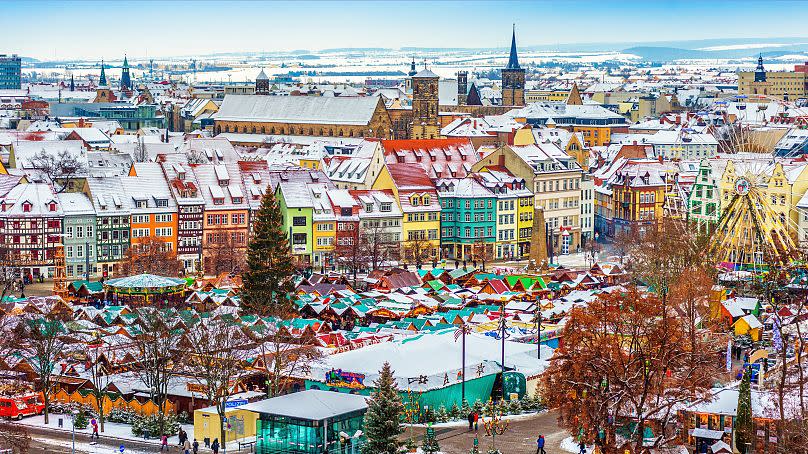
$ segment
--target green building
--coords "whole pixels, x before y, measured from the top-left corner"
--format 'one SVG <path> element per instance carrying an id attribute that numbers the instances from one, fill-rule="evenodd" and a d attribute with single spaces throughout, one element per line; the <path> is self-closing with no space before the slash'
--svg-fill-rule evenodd
<path id="1" fill-rule="evenodd" d="M 75 278 L 88 280 L 96 274 L 96 217 L 92 203 L 84 193 L 59 193 L 58 197 L 64 213 L 62 242 L 64 246 L 66 266 L 66 274 L 69 279 Z"/>
<path id="2" fill-rule="evenodd" d="M 688 198 L 688 214 L 689 220 L 695 223 L 701 230 L 717 222 L 720 216 L 721 209 L 720 202 L 720 190 L 712 169 L 708 160 L 702 159 L 700 162 L 697 175 Z"/>
<path id="3" fill-rule="evenodd" d="M 364 416 L 368 406 L 364 396 L 317 390 L 306 390 L 243 405 L 239 408 L 257 413 L 255 453 L 260 454 L 329 454 L 358 452 L 365 439 L 361 434 Z"/>
<path id="4" fill-rule="evenodd" d="M 96 248 L 97 274 L 104 278 L 115 275 L 119 263 L 123 258 L 130 245 L 130 218 L 133 205 L 130 197 L 125 196 L 126 193 L 120 178 L 116 177 L 105 178 L 101 177 L 89 177 L 86 182 L 84 192 L 92 203 L 96 214 L 96 226 L 95 230 L 96 240 Z"/>
<path id="5" fill-rule="evenodd" d="M 493 248 L 496 237 L 496 196 L 487 188 L 472 177 L 437 180 L 436 188 L 441 206 L 441 243 L 442 257 L 457 260 L 465 260 L 490 261 L 494 258 Z"/>
<path id="6" fill-rule="evenodd" d="M 276 196 L 280 210 L 283 216 L 283 227 L 288 236 L 293 255 L 299 263 L 311 263 L 312 251 L 312 239 L 313 233 L 312 229 L 313 203 L 310 192 L 304 182 L 281 181 L 276 190 Z"/>

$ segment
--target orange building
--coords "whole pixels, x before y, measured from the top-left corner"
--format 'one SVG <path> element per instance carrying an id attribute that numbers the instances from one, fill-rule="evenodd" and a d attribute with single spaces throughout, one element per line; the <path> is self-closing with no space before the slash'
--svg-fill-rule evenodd
<path id="1" fill-rule="evenodd" d="M 126 196 L 131 199 L 130 235 L 132 247 L 143 242 L 150 237 L 155 237 L 164 242 L 168 250 L 176 250 L 177 240 L 177 206 L 159 163 L 152 162 L 135 163 L 131 166 L 128 176 L 121 178 Z"/>

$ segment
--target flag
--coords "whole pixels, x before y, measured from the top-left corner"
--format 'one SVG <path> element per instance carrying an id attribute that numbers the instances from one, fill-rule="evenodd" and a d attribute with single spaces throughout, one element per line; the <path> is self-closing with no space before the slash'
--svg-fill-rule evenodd
<path id="1" fill-rule="evenodd" d="M 727 372 L 731 372 L 732 366 L 732 339 L 728 340 L 728 341 L 726 353 L 726 368 Z"/>

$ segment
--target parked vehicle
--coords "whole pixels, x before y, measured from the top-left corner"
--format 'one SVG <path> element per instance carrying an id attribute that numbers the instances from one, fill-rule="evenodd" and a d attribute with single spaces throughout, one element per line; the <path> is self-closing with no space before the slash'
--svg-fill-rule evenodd
<path id="1" fill-rule="evenodd" d="M 41 393 L 29 393 L 27 394 L 21 394 L 13 396 L 4 396 L 0 395 L 0 417 L 12 419 L 21 419 L 25 416 L 37 415 L 43 413 L 45 407 Z"/>

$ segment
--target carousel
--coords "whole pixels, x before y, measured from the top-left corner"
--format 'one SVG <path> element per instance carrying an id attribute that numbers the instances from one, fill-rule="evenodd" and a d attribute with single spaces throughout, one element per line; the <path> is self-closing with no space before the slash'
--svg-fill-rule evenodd
<path id="1" fill-rule="evenodd" d="M 107 301 L 114 305 L 128 304 L 133 306 L 146 305 L 170 305 L 183 302 L 188 283 L 185 279 L 148 274 L 142 274 L 126 277 L 111 279 L 103 283 Z"/>

